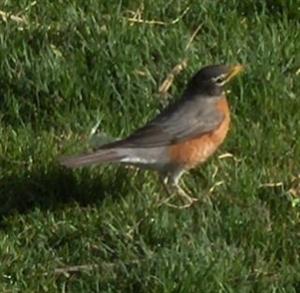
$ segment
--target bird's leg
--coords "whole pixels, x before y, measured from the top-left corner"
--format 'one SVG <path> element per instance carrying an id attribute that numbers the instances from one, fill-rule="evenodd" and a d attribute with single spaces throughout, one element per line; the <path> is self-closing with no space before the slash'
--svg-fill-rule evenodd
<path id="1" fill-rule="evenodd" d="M 191 203 L 196 200 L 196 199 L 192 197 L 178 184 L 174 184 L 174 189 L 178 195 L 182 197 L 182 198 L 187 200 L 187 202 Z"/>
<path id="2" fill-rule="evenodd" d="M 169 196 L 167 199 L 162 202 L 162 204 L 166 204 L 172 207 L 183 209 L 184 208 L 190 207 L 194 202 L 198 201 L 198 199 L 190 196 L 183 188 L 181 188 L 179 184 L 179 180 L 182 175 L 184 171 L 182 169 L 178 170 L 177 170 L 168 176 L 164 177 L 162 181 L 163 186 L 166 192 Z M 187 203 L 182 206 L 179 206 L 171 204 L 168 202 L 176 195 L 178 195 Z"/>
<path id="3" fill-rule="evenodd" d="M 183 174 L 184 171 L 180 171 L 180 172 L 173 173 L 171 177 L 170 178 L 170 183 L 175 187 L 173 187 L 176 191 L 179 196 L 180 196 L 188 202 L 188 206 L 192 205 L 194 202 L 198 201 L 198 199 L 194 197 L 191 196 L 187 190 L 187 188 L 182 188 L 179 184 L 179 180 Z"/>
<path id="4" fill-rule="evenodd" d="M 175 193 L 171 190 L 168 180 L 169 182 L 169 176 L 163 175 L 165 176 L 160 176 L 160 180 L 162 185 L 165 192 L 168 196 L 168 198 L 162 201 L 159 205 L 167 203 L 177 194 Z"/>

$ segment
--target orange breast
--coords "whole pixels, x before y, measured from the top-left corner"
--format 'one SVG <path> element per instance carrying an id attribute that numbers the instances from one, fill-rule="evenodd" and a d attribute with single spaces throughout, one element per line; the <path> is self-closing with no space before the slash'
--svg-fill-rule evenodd
<path id="1" fill-rule="evenodd" d="M 211 132 L 200 136 L 191 140 L 188 140 L 182 143 L 178 144 L 172 146 L 170 150 L 170 154 L 172 162 L 182 165 L 187 169 L 192 168 L 201 163 L 207 160 L 217 149 L 224 140 L 228 132 L 230 123 L 230 114 L 228 104 L 225 97 L 217 103 L 217 109 L 225 115 L 224 119 L 217 129 Z"/>

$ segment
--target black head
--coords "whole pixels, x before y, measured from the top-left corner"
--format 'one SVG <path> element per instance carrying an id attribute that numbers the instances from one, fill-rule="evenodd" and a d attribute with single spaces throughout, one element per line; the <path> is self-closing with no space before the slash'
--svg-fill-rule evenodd
<path id="1" fill-rule="evenodd" d="M 195 74 L 188 84 L 187 91 L 191 91 L 194 93 L 201 93 L 215 96 L 216 95 L 220 95 L 224 90 L 224 85 L 228 83 L 229 81 L 243 70 L 244 66 L 240 65 L 211 65 L 203 68 Z"/>

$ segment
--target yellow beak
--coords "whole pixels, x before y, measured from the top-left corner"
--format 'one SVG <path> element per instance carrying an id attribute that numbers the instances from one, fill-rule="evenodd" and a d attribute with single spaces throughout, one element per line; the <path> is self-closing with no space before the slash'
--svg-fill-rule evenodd
<path id="1" fill-rule="evenodd" d="M 228 73 L 228 76 L 226 78 L 226 83 L 232 79 L 234 77 L 239 74 L 244 70 L 245 66 L 240 64 L 236 65 L 233 65 L 230 69 Z"/>

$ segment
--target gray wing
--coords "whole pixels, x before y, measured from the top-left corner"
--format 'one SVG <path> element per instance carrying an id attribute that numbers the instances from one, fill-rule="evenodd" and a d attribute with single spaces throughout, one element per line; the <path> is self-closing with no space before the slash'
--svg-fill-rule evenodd
<path id="1" fill-rule="evenodd" d="M 103 148 L 112 147 L 122 147 L 137 148 L 142 147 L 149 148 L 170 145 L 184 141 L 201 135 L 211 131 L 218 127 L 225 117 L 220 111 L 217 111 L 216 104 L 220 99 L 217 97 L 211 97 L 207 98 L 194 96 L 180 101 L 168 107 L 149 123 L 143 127 L 137 130 L 131 135 L 128 138 L 103 146 Z"/>

